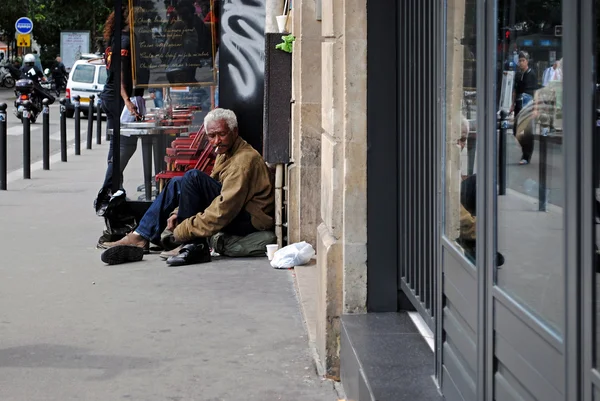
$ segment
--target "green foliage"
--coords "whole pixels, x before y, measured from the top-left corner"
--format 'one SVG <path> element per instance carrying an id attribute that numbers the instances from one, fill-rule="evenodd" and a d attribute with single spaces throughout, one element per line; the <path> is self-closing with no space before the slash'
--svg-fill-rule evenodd
<path id="1" fill-rule="evenodd" d="M 34 22 L 33 38 L 41 46 L 42 62 L 46 59 L 53 60 L 59 52 L 60 44 L 60 32 L 67 30 L 83 30 L 90 31 L 91 37 L 91 51 L 95 51 L 96 39 L 102 38 L 102 31 L 106 18 L 114 6 L 114 2 L 110 0 L 24 0 L 13 1 L 9 0 L 2 3 L 0 14 L 0 32 L 8 41 L 15 36 L 15 22 L 19 17 L 28 16 Z"/>

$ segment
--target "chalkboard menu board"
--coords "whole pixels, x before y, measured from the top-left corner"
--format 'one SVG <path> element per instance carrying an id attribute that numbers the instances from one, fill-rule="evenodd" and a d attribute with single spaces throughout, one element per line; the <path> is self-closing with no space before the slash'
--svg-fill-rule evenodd
<path id="1" fill-rule="evenodd" d="M 183 86 L 205 86 L 216 85 L 217 73 L 215 66 L 215 58 L 217 41 L 216 28 L 218 21 L 217 11 L 213 0 L 132 0 L 130 6 L 132 63 L 134 86 L 139 88 Z"/>

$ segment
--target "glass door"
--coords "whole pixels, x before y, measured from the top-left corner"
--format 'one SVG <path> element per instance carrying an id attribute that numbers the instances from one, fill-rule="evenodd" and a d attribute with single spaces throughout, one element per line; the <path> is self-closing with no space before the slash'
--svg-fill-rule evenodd
<path id="1" fill-rule="evenodd" d="M 568 134 L 563 128 L 563 47 L 562 30 L 563 2 L 559 0 L 497 0 L 496 42 L 494 50 L 496 63 L 487 80 L 495 80 L 497 91 L 495 95 L 496 130 L 489 148 L 493 156 L 488 166 L 495 173 L 494 192 L 489 222 L 494 226 L 495 235 L 488 253 L 493 265 L 489 289 L 492 315 L 487 321 L 492 334 L 487 348 L 493 371 L 492 387 L 488 390 L 495 400 L 563 400 L 565 389 L 564 345 L 565 319 L 565 226 L 565 163 L 563 139 Z"/>

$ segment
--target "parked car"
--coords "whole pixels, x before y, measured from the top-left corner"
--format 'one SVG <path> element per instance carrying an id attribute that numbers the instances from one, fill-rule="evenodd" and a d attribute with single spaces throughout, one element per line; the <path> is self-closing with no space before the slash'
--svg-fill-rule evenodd
<path id="1" fill-rule="evenodd" d="M 103 89 L 107 78 L 107 69 L 103 58 L 97 58 L 85 60 L 77 60 L 71 69 L 67 83 L 66 94 L 67 103 L 66 105 L 67 111 L 66 113 L 67 117 L 72 118 L 74 114 L 74 106 L 72 102 L 73 97 L 77 95 L 80 96 L 80 109 L 83 115 L 87 116 L 89 107 L 89 96 L 94 95 L 96 99 Z"/>

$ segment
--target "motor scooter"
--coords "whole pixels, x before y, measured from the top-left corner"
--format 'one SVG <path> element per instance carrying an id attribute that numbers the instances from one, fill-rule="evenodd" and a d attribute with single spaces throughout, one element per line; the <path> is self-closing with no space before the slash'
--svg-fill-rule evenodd
<path id="1" fill-rule="evenodd" d="M 62 92 L 60 91 L 65 89 L 67 83 L 65 78 L 61 75 L 55 74 L 51 74 L 50 69 L 46 68 L 44 73 L 47 78 L 46 82 L 41 83 L 41 87 L 52 93 L 55 93 L 58 98 Z"/>
<path id="2" fill-rule="evenodd" d="M 15 85 L 15 80 L 10 71 L 4 66 L 0 66 L 0 86 L 2 86 L 8 88 L 13 88 Z"/>
<path id="3" fill-rule="evenodd" d="M 15 116 L 22 121 L 23 117 L 23 112 L 25 108 L 25 102 L 30 101 L 30 122 L 34 124 L 43 109 L 43 99 L 46 97 L 51 105 L 55 100 L 53 96 L 46 92 L 41 88 L 36 86 L 33 80 L 29 79 L 21 79 L 15 82 L 15 91 L 16 99 L 14 103 L 15 109 Z"/>

